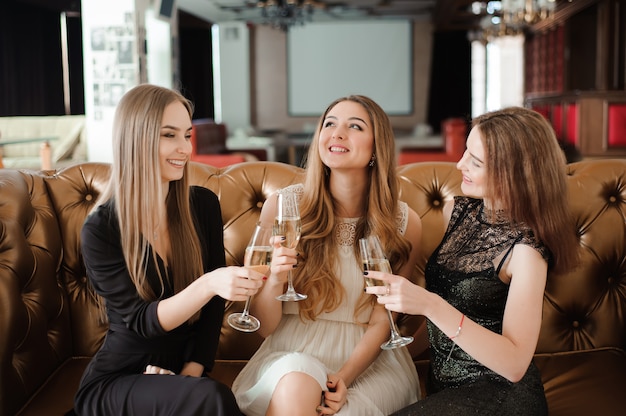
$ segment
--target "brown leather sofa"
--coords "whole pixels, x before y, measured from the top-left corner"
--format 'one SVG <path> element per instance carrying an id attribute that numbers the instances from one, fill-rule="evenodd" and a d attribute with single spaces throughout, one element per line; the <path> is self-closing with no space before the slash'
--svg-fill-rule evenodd
<path id="1" fill-rule="evenodd" d="M 81 164 L 56 172 L 36 172 L 0 170 L 0 415 L 61 415 L 71 408 L 73 395 L 85 366 L 102 341 L 105 327 L 98 325 L 93 302 L 86 289 L 87 283 L 79 249 L 79 232 L 84 219 L 105 184 L 110 169 L 107 164 Z M 580 236 L 580 245 L 583 261 L 578 269 L 564 275 L 550 275 L 545 295 L 543 324 L 535 359 L 542 373 L 551 416 L 602 415 L 624 415 L 626 400 L 626 160 L 583 161 L 570 165 L 568 179 L 571 202 Z M 241 264 L 245 245 L 265 199 L 273 191 L 301 179 L 302 170 L 294 166 L 273 162 L 249 162 L 221 169 L 192 162 L 192 182 L 212 189 L 219 195 L 223 211 L 226 257 L 228 264 Z M 402 198 L 422 216 L 424 225 L 423 252 L 415 271 L 415 280 L 423 282 L 424 263 L 441 238 L 442 203 L 460 192 L 460 177 L 452 162 L 435 162 L 404 165 L 398 168 L 402 179 Z M 229 384 L 261 342 L 259 335 L 239 333 L 224 325 L 217 360 L 212 376 Z M 420 317 L 400 317 L 404 333 L 414 331 Z M 428 363 L 423 357 L 415 357 L 417 367 L 423 380 Z M 230 304 L 227 313 L 242 306 Z"/>

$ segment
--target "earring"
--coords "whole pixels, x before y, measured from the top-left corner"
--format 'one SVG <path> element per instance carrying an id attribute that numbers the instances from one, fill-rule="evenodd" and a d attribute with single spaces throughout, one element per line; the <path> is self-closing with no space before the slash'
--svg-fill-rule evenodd
<path id="1" fill-rule="evenodd" d="M 375 154 L 373 154 L 371 159 L 369 163 L 369 167 L 374 167 L 375 165 L 376 158 Z"/>

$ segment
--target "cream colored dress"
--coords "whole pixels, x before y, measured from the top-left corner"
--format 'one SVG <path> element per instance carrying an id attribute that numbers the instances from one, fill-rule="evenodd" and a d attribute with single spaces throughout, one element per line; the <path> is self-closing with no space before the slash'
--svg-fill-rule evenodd
<path id="1" fill-rule="evenodd" d="M 316 321 L 301 322 L 298 313 L 298 302 L 283 302 L 283 318 L 274 333 L 266 339 L 235 380 L 232 389 L 242 412 L 248 416 L 264 416 L 276 384 L 286 374 L 292 372 L 304 372 L 315 378 L 323 390 L 327 390 L 326 384 L 327 374 L 337 372 L 348 358 L 364 334 L 366 327 L 356 323 L 354 315 L 355 307 L 363 294 L 364 282 L 360 264 L 355 258 L 353 248 L 356 223 L 358 219 L 343 219 L 337 227 L 339 259 L 337 270 L 348 297 L 336 310 L 319 315 Z M 348 388 L 347 402 L 336 415 L 371 416 L 385 416 L 418 400 L 420 391 L 418 377 L 412 360 L 406 348 L 398 348 L 393 350 L 382 350 L 378 357 Z M 398 230 L 403 233 L 406 229 L 408 206 L 402 202 L 398 218 Z M 373 306 L 365 309 L 358 317 L 358 322 L 368 322 Z"/>

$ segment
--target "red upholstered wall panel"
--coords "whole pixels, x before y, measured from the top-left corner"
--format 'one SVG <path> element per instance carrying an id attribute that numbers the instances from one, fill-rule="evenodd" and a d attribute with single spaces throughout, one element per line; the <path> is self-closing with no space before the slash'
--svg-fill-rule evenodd
<path id="1" fill-rule="evenodd" d="M 566 105 L 566 130 L 564 139 L 567 143 L 574 144 L 578 144 L 578 131 L 577 127 L 578 119 L 578 103 L 570 103 Z"/>
<path id="2" fill-rule="evenodd" d="M 608 113 L 608 137 L 607 139 L 609 147 L 626 147 L 626 103 L 622 103 L 618 104 L 609 104 Z"/>

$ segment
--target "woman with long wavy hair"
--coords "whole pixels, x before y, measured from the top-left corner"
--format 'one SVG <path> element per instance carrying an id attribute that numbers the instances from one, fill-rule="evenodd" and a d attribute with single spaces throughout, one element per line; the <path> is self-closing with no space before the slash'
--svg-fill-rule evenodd
<path id="1" fill-rule="evenodd" d="M 428 397 L 396 413 L 401 416 L 478 414 L 503 416 L 546 415 L 548 411 L 540 373 L 532 361 L 539 335 L 548 270 L 562 272 L 576 266 L 578 249 L 576 227 L 569 212 L 566 182 L 565 156 L 548 121 L 537 112 L 522 107 L 511 107 L 481 115 L 475 119 L 467 140 L 467 148 L 457 166 L 462 176 L 461 188 L 464 194 L 444 204 L 446 230 L 442 241 L 432 254 L 425 268 L 426 289 L 397 276 L 375 272 L 367 273 L 390 284 L 390 295 L 378 298 L 379 303 L 396 312 L 424 315 L 427 319 L 431 358 L 430 374 L 427 385 Z M 380 289 L 368 288 L 368 293 L 380 293 Z"/>
<path id="2" fill-rule="evenodd" d="M 358 239 L 371 234 L 378 234 L 394 272 L 410 278 L 419 252 L 418 243 L 421 239 L 421 221 L 417 214 L 399 199 L 399 186 L 396 170 L 394 138 L 389 118 L 375 102 L 365 96 L 350 96 L 333 101 L 321 117 L 307 155 L 305 182 L 277 192 L 293 191 L 298 195 L 302 226 L 302 235 L 297 250 L 275 245 L 270 276 L 255 299 L 252 312 L 263 322 L 259 332 L 267 338 L 232 385 L 241 410 L 247 415 L 314 415 L 325 414 L 382 416 L 418 400 L 419 392 L 417 373 L 407 349 L 381 350 L 380 345 L 389 338 L 390 330 L 386 311 L 365 294 L 361 263 L 358 254 Z M 307 299 L 297 302 L 282 302 L 275 299 L 284 291 L 287 272 L 290 268 L 294 274 L 294 284 L 297 291 L 308 295 Z M 276 198 L 270 197 L 262 208 L 261 221 L 273 223 L 276 210 Z"/>
<path id="3" fill-rule="evenodd" d="M 123 96 L 116 110 L 113 132 L 113 160 L 109 184 L 82 228 L 81 245 L 87 276 L 101 303 L 103 316 L 110 324 L 105 340 L 85 371 L 75 401 L 75 412 L 82 415 L 147 414 L 171 415 L 202 414 L 230 416 L 240 414 L 232 393 L 226 386 L 205 376 L 212 368 L 220 334 L 225 300 L 241 301 L 256 293 L 262 283 L 263 275 L 240 267 L 225 267 L 221 212 L 217 196 L 208 189 L 189 186 L 187 170 L 191 151 L 192 106 L 180 93 L 169 89 L 145 84 L 133 88 Z"/>

